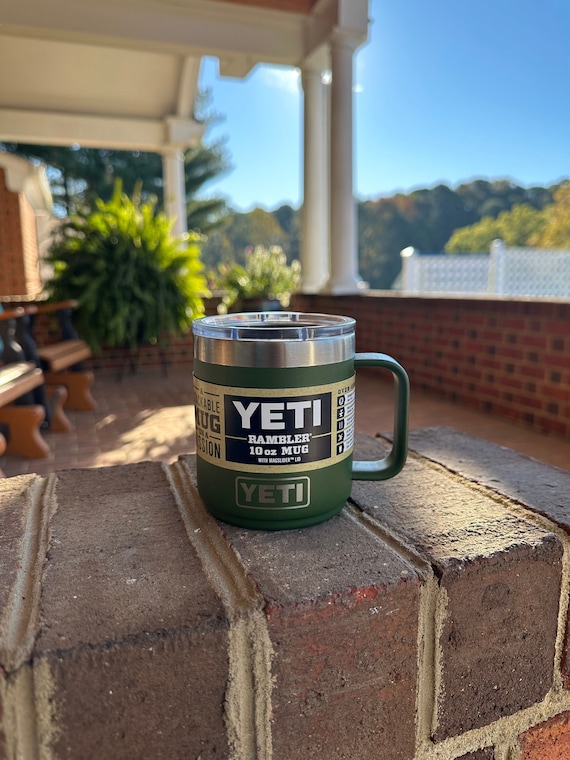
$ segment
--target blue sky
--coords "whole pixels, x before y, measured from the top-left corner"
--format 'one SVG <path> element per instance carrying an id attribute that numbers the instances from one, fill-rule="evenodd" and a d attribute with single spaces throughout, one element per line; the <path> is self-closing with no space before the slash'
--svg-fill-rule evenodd
<path id="1" fill-rule="evenodd" d="M 547 185 L 570 175 L 570 55 L 570 2 L 564 0 L 380 0 L 371 0 L 369 40 L 356 54 L 354 84 L 355 130 L 355 193 L 360 198 L 374 198 L 443 182 L 451 186 L 475 178 L 508 178 L 522 185 Z M 302 100 L 299 73 L 293 69 L 259 66 L 244 80 L 219 79 L 215 59 L 203 59 L 200 85 L 212 91 L 212 107 L 225 118 L 208 132 L 209 139 L 225 136 L 233 170 L 207 188 L 210 193 L 223 194 L 237 210 L 248 210 L 256 206 L 272 209 L 286 202 L 298 207 L 302 191 Z"/>

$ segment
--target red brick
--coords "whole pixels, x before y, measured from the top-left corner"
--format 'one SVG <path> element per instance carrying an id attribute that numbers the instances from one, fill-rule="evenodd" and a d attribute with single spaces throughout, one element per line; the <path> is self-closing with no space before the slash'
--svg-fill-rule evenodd
<path id="1" fill-rule="evenodd" d="M 551 335 L 557 334 L 561 336 L 566 336 L 570 335 L 570 324 L 567 319 L 562 318 L 562 321 L 550 321 L 545 324 L 544 327 L 545 332 Z"/>
<path id="2" fill-rule="evenodd" d="M 497 355 L 504 359 L 520 360 L 524 357 L 524 353 L 522 350 L 518 349 L 502 347 L 498 352 L 497 350 Z"/>
<path id="3" fill-rule="evenodd" d="M 531 377 L 543 380 L 545 376 L 545 367 L 535 367 L 524 365 L 520 365 L 517 371 L 522 375 L 526 377 Z"/>
<path id="4" fill-rule="evenodd" d="M 38 252 L 35 214 L 27 197 L 22 193 L 16 193 L 7 189 L 5 178 L 5 170 L 0 166 L 0 245 L 3 263 L 0 269 L 0 295 L 36 295 L 41 289 L 38 272 Z"/>
<path id="5" fill-rule="evenodd" d="M 498 360 L 492 359 L 487 359 L 481 358 L 478 362 L 479 365 L 486 368 L 491 369 L 497 370 L 502 368 L 502 362 Z"/>
<path id="6" fill-rule="evenodd" d="M 565 496 L 570 490 L 570 472 L 549 466 L 510 449 L 445 427 L 410 431 L 410 448 L 424 456 L 442 464 L 462 476 L 485 486 L 548 517 L 562 527 L 570 528 L 570 515 L 564 504 Z"/>
<path id="7" fill-rule="evenodd" d="M 519 343 L 524 347 L 530 347 L 546 349 L 548 345 L 548 339 L 543 336 L 536 336 L 528 334 L 522 334 L 519 338 Z"/>
<path id="8" fill-rule="evenodd" d="M 555 354 L 549 353 L 551 354 L 547 354 L 543 357 L 543 361 L 550 367 L 559 367 L 570 368 L 570 359 L 567 355 Z"/>
<path id="9" fill-rule="evenodd" d="M 51 524 L 52 541 L 46 567 L 41 606 L 41 623 L 33 657 L 36 682 L 49 684 L 53 715 L 49 746 L 58 760 L 85 758 L 142 759 L 228 756 L 223 711 L 228 671 L 228 623 L 224 609 L 205 576 L 200 562 L 190 543 L 160 463 L 144 463 L 136 465 L 59 473 L 55 497 L 59 506 Z"/>
<path id="10" fill-rule="evenodd" d="M 520 760 L 568 760 L 570 756 L 570 713 L 564 713 L 528 730 L 519 739 L 520 753 Z"/>
<path id="11" fill-rule="evenodd" d="M 540 410 L 543 409 L 544 405 L 541 399 L 528 396 L 523 396 L 516 394 L 514 397 L 514 401 L 520 408 L 536 410 Z"/>
<path id="12" fill-rule="evenodd" d="M 440 663 L 440 688 L 437 703 L 437 725 L 433 736 L 438 741 L 487 724 L 542 700 L 552 685 L 561 573 L 562 546 L 557 536 L 515 516 L 490 496 L 473 490 L 453 475 L 434 470 L 424 463 L 411 458 L 399 476 L 379 486 L 355 481 L 351 497 L 358 506 L 411 546 L 433 566 L 441 588 L 446 611 L 439 631 Z M 378 459 L 383 449 L 377 442 L 361 439 L 358 458 Z"/>
<path id="13" fill-rule="evenodd" d="M 274 681 L 272 700 L 274 757 L 295 760 L 323 758 L 371 760 L 397 760 L 413 756 L 416 684 L 419 584 L 413 568 L 381 541 L 343 513 L 336 518 L 310 529 L 275 533 L 255 532 L 224 526 L 223 531 L 263 595 L 269 633 L 274 651 L 272 670 Z"/>
<path id="14" fill-rule="evenodd" d="M 43 655 L 34 661 L 35 676 L 41 682 L 47 667 L 52 699 L 56 706 L 56 734 L 50 746 L 58 760 L 76 760 L 80 758 L 103 758 L 115 760 L 152 760 L 163 757 L 185 760 L 190 757 L 225 758 L 228 752 L 223 720 L 223 705 L 227 670 L 223 655 L 227 650 L 227 641 L 220 625 L 213 631 L 204 620 L 204 626 L 186 630 L 142 632 L 131 639 L 98 643 Z"/>
<path id="15" fill-rule="evenodd" d="M 536 420 L 536 424 L 542 431 L 557 434 L 555 435 L 566 436 L 570 435 L 570 424 L 555 418 L 554 419 L 542 416 L 538 416 Z"/>
<path id="16" fill-rule="evenodd" d="M 499 330 L 482 330 L 479 336 L 484 342 L 495 344 L 501 344 L 503 336 L 503 333 Z"/>
<path id="17" fill-rule="evenodd" d="M 511 376 L 497 376 L 495 379 L 496 383 L 501 386 L 513 389 L 520 389 L 522 386 L 522 381 L 518 379 Z"/>
<path id="18" fill-rule="evenodd" d="M 554 386 L 549 385 L 545 385 L 542 389 L 542 393 L 545 397 L 550 398 L 555 398 L 561 401 L 570 401 L 570 388 L 561 388 Z"/>
<path id="19" fill-rule="evenodd" d="M 410 446 L 421 454 L 441 463 L 462 475 L 524 505 L 529 509 L 544 515 L 570 533 L 570 514 L 567 508 L 567 495 L 570 491 L 570 472 L 548 466 L 509 449 L 444 428 L 436 428 L 423 431 L 412 431 L 410 435 Z M 569 620 L 562 671 L 566 688 L 570 690 L 570 624 Z"/>

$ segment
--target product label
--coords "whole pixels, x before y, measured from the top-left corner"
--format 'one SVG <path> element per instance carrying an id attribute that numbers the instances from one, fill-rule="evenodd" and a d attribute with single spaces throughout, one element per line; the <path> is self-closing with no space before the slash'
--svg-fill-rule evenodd
<path id="1" fill-rule="evenodd" d="M 197 451 L 199 456 L 210 463 L 245 472 L 270 472 L 308 470 L 338 462 L 351 454 L 354 442 L 354 377 L 328 385 L 303 388 L 272 389 L 232 388 L 204 382 L 194 377 Z M 297 484 L 286 492 L 272 493 L 272 499 L 305 499 Z M 247 484 L 243 481 L 241 500 L 248 498 Z"/>

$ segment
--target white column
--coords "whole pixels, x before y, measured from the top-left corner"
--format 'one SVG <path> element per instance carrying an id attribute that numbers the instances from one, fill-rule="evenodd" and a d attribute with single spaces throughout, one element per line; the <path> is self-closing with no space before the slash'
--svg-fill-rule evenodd
<path id="1" fill-rule="evenodd" d="M 418 257 L 416 254 L 416 250 L 413 246 L 408 246 L 400 252 L 402 262 L 401 277 L 401 290 L 405 292 L 417 292 L 421 290 L 420 286 L 418 266 L 419 262 Z"/>
<path id="2" fill-rule="evenodd" d="M 505 260 L 506 248 L 503 239 L 497 239 L 491 242 L 490 251 L 489 268 L 488 291 L 495 294 L 502 295 L 506 294 Z"/>
<path id="3" fill-rule="evenodd" d="M 353 53 L 361 40 L 348 33 L 338 30 L 331 36 L 331 60 L 332 72 L 331 95 L 330 152 L 330 189 L 331 195 L 330 210 L 331 250 L 330 273 L 327 289 L 334 294 L 356 293 L 366 287 L 358 272 L 357 226 L 355 202 L 353 196 Z"/>
<path id="4" fill-rule="evenodd" d="M 163 152 L 162 156 L 164 187 L 164 208 L 168 216 L 174 219 L 173 234 L 180 235 L 187 233 L 186 196 L 184 165 L 184 155 L 180 150 L 173 148 Z"/>
<path id="5" fill-rule="evenodd" d="M 302 84 L 304 95 L 304 152 L 303 157 L 304 193 L 302 216 L 301 258 L 303 277 L 302 292 L 307 293 L 316 293 L 323 289 L 329 277 L 329 183 L 328 158 L 329 154 L 328 131 L 329 124 L 328 113 L 328 88 L 323 81 L 323 72 L 318 68 L 307 68 L 302 70 Z"/>

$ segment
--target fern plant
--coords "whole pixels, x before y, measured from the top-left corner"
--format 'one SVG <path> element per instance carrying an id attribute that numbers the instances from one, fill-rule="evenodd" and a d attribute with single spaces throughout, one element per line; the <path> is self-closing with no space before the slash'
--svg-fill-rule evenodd
<path id="1" fill-rule="evenodd" d="M 129 347 L 164 340 L 168 334 L 187 332 L 193 319 L 204 314 L 203 297 L 209 295 L 200 257 L 199 236 L 191 234 L 177 237 L 172 235 L 172 221 L 151 202 L 141 202 L 138 191 L 131 197 L 124 194 L 119 180 L 110 201 L 96 200 L 94 209 L 75 214 L 61 226 L 46 258 L 53 267 L 53 276 L 46 286 L 51 300 L 76 299 L 79 303 L 74 317 L 80 334 L 96 352 L 104 345 Z"/>

